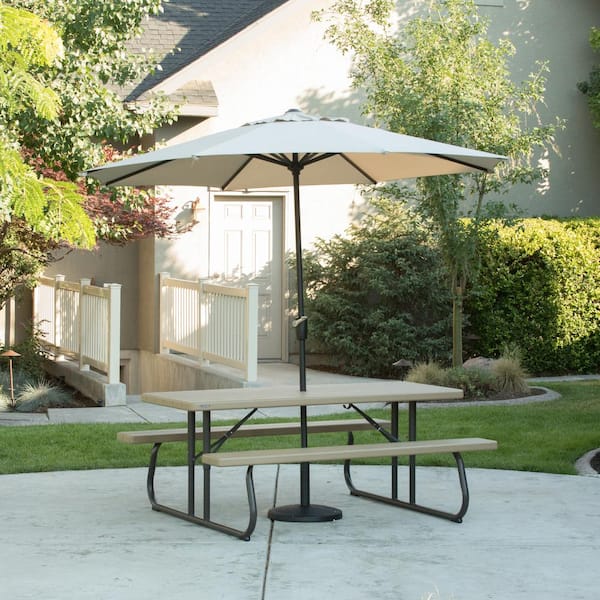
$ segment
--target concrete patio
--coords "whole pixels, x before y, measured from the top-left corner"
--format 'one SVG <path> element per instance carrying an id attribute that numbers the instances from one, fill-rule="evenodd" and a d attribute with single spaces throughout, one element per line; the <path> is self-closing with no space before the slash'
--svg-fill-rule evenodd
<path id="1" fill-rule="evenodd" d="M 144 600 L 148 598 L 285 600 L 321 598 L 427 600 L 546 600 L 550 598 L 593 600 L 598 597 L 597 558 L 600 554 L 600 512 L 598 508 L 600 478 L 472 469 L 468 470 L 472 504 L 462 525 L 352 497 L 347 493 L 340 466 L 312 465 L 312 499 L 342 508 L 343 520 L 318 524 L 271 523 L 265 514 L 272 505 L 297 501 L 298 467 L 290 466 L 256 468 L 259 521 L 251 541 L 245 542 L 151 511 L 145 493 L 145 469 L 127 469 L 0 476 L 0 502 L 2 521 L 1 597 L 10 600 L 41 598 L 48 600 Z M 243 472 L 226 469 L 215 471 L 215 516 L 244 523 Z M 454 509 L 457 489 L 453 469 L 429 468 L 419 471 L 419 499 Z M 185 472 L 183 468 L 166 468 L 160 474 L 158 492 L 164 500 L 184 498 Z M 388 480 L 386 467 L 356 467 L 355 483 L 379 489 Z"/>
<path id="2" fill-rule="evenodd" d="M 297 465 L 256 467 L 255 474 L 260 519 L 250 542 L 245 542 L 151 511 L 145 492 L 145 468 L 0 475 L 1 552 L 0 563 L 0 599 L 89 600 L 133 600 L 150 598 L 285 600 L 330 598 L 400 600 L 547 600 L 551 598 L 591 600 L 598 598 L 597 558 L 600 554 L 600 475 L 572 476 L 468 468 L 469 456 L 465 455 L 472 501 L 462 525 L 349 496 L 340 466 L 311 465 L 311 499 L 343 509 L 341 521 L 317 524 L 271 523 L 266 514 L 271 506 L 298 502 L 298 469 Z M 82 422 L 159 422 L 176 420 L 172 410 L 143 404 L 133 396 L 126 407 L 50 410 L 48 416 L 1 413 L 2 426 Z M 244 499 L 243 470 L 214 469 L 213 518 L 243 526 L 247 509 Z M 425 468 L 417 470 L 418 501 L 454 510 L 459 502 L 455 470 L 442 468 Z M 158 500 L 184 505 L 186 481 L 184 467 L 162 469 L 157 476 Z M 389 472 L 386 467 L 356 466 L 353 477 L 357 486 L 386 492 Z M 296 384 L 297 369 L 285 366 L 273 370 L 271 382 Z M 309 384 L 340 378 L 309 371 Z M 268 386 L 271 368 L 262 370 Z"/>

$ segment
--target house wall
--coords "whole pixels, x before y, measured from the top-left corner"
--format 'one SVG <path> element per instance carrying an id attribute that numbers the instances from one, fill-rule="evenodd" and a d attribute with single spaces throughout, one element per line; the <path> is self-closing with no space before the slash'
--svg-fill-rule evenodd
<path id="1" fill-rule="evenodd" d="M 540 116 L 546 124 L 558 117 L 566 120 L 566 128 L 557 134 L 555 147 L 547 155 L 539 157 L 551 170 L 548 179 L 532 186 L 517 186 L 504 198 L 523 208 L 529 215 L 594 216 L 600 214 L 600 198 L 598 194 L 598 158 L 600 154 L 600 131 L 593 128 L 585 96 L 576 87 L 578 82 L 588 79 L 592 68 L 600 59 L 590 48 L 588 40 L 591 26 L 600 26 L 600 3 L 596 0 L 487 0 L 488 6 L 480 6 L 481 13 L 491 18 L 489 33 L 492 40 L 506 35 L 517 48 L 511 68 L 513 79 L 517 82 L 524 80 L 535 66 L 535 61 L 546 61 L 549 69 L 545 95 L 545 107 L 540 107 Z"/>

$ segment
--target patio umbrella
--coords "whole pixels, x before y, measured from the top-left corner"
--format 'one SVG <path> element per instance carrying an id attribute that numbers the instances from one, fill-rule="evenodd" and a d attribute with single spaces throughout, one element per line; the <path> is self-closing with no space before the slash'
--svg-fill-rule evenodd
<path id="1" fill-rule="evenodd" d="M 349 184 L 367 184 L 426 176 L 476 172 L 490 172 L 505 157 L 350 123 L 345 119 L 323 118 L 306 114 L 298 110 L 290 110 L 283 115 L 252 122 L 242 126 L 88 170 L 85 174 L 109 186 L 141 186 L 164 185 L 207 186 L 230 190 L 276 187 L 293 187 L 294 199 L 298 304 L 297 318 L 294 322 L 299 346 L 299 390 L 306 391 L 305 343 L 307 332 L 307 321 L 304 311 L 304 292 L 300 211 L 300 185 Z"/>
<path id="2" fill-rule="evenodd" d="M 307 321 L 304 311 L 304 294 L 300 210 L 300 185 L 349 184 L 366 184 L 427 176 L 492 171 L 502 156 L 350 123 L 345 119 L 323 118 L 306 114 L 298 110 L 290 110 L 283 115 L 259 120 L 245 125 L 88 170 L 85 174 L 109 186 L 145 186 L 160 185 L 211 186 L 225 191 L 275 187 L 293 187 L 294 198 L 298 309 L 294 324 L 299 345 L 299 391 L 306 391 L 305 343 L 307 332 Z M 305 462 L 301 467 L 301 504 L 273 509 L 269 517 L 279 520 L 300 521 L 323 521 L 341 518 L 341 510 L 309 503 L 309 465 Z M 301 444 L 307 446 L 306 407 L 301 407 Z"/>

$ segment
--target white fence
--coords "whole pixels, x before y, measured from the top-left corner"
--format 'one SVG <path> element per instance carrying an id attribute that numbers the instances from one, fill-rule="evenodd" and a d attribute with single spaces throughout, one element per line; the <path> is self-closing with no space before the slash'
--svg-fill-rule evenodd
<path id="1" fill-rule="evenodd" d="M 233 288 L 200 282 L 171 278 L 168 273 L 160 273 L 160 352 L 176 351 L 199 359 L 225 364 L 244 371 L 246 380 L 252 382 L 257 380 L 258 308 L 258 286 L 252 283 L 245 288 Z"/>
<path id="2" fill-rule="evenodd" d="M 57 356 L 67 356 L 78 359 L 82 370 L 93 368 L 106 374 L 109 384 L 120 382 L 120 306 L 121 284 L 107 284 L 103 287 L 92 286 L 90 279 L 83 279 L 78 283 L 65 281 L 63 276 L 59 275 L 55 278 L 41 277 L 39 283 L 34 292 L 34 322 L 39 326 L 43 344 Z"/>

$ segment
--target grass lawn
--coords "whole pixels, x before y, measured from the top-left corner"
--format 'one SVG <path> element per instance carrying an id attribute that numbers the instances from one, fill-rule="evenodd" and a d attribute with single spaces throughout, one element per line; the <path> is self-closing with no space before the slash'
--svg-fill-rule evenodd
<path id="1" fill-rule="evenodd" d="M 514 406 L 477 406 L 461 408 L 423 408 L 419 411 L 417 438 L 483 437 L 495 439 L 500 443 L 496 452 L 464 453 L 466 466 L 569 474 L 575 474 L 574 462 L 583 454 L 600 446 L 600 381 L 581 381 L 577 382 L 541 384 L 562 394 L 558 400 Z M 16 426 L 0 426 L 0 474 L 60 470 L 136 467 L 147 465 L 150 446 L 129 446 L 116 441 L 116 432 L 123 430 L 162 428 L 166 425 L 130 424 L 113 424 Z M 277 438 L 250 438 L 230 441 L 230 449 L 293 446 L 298 443 L 295 435 Z M 185 444 L 165 444 L 161 450 L 161 465 L 185 465 Z M 311 445 L 345 443 L 344 434 L 311 436 Z M 418 457 L 418 464 L 447 465 L 454 464 L 451 456 Z M 383 440 L 375 431 L 357 434 L 357 443 Z M 406 411 L 401 411 L 401 433 L 406 430 Z M 371 411 L 375 417 L 386 417 L 389 413 L 385 410 Z M 385 464 L 382 459 L 363 462 Z M 355 416 L 346 411 L 340 418 Z M 338 417 L 328 414 L 327 419 Z"/>

